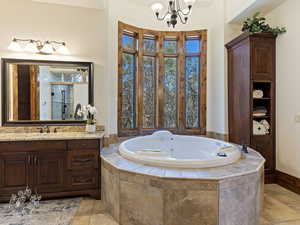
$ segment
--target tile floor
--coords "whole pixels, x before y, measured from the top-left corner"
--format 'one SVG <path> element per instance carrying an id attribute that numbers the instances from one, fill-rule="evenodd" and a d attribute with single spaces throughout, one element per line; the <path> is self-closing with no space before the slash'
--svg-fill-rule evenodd
<path id="1" fill-rule="evenodd" d="M 300 225 L 300 196 L 281 187 L 277 185 L 265 185 L 265 196 L 264 209 L 262 213 L 261 225 Z M 102 201 L 98 201 L 90 199 L 83 199 L 81 204 L 74 217 L 71 225 L 119 225 L 112 218 L 112 217 L 105 213 L 105 209 L 101 202 Z"/>

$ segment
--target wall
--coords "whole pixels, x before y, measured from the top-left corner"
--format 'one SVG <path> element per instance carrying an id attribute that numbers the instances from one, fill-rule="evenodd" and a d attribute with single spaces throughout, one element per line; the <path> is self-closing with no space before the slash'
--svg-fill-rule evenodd
<path id="1" fill-rule="evenodd" d="M 279 36 L 277 40 L 277 169 L 281 171 L 300 178 L 300 137 L 300 124 L 295 122 L 295 116 L 300 114 L 300 91 L 299 87 L 300 81 L 300 69 L 299 65 L 300 53 L 299 37 L 300 33 L 299 27 L 300 13 L 300 0 L 288 0 L 267 15 L 267 18 L 270 23 L 277 26 L 278 25 L 286 26 L 288 31 L 287 33 Z"/>
<path id="2" fill-rule="evenodd" d="M 105 125 L 108 134 L 117 134 L 117 41 L 118 31 L 117 22 L 122 21 L 129 24 L 145 28 L 161 30 L 169 30 L 165 23 L 156 20 L 148 4 L 143 4 L 139 1 L 123 0 L 104 0 L 105 10 L 92 9 L 34 2 L 27 0 L 2 0 L 0 11 L 0 26 L 4 32 L 0 36 L 0 57 L 65 60 L 74 60 L 93 61 L 95 65 L 95 103 L 100 112 L 97 117 L 99 124 Z M 207 101 L 207 130 L 220 133 L 226 133 L 226 94 L 226 86 L 224 70 L 224 0 L 211 0 L 194 8 L 190 23 L 186 25 L 178 25 L 176 30 L 208 29 L 208 67 L 207 82 L 208 86 Z M 20 38 L 53 39 L 66 41 L 71 51 L 71 57 L 59 56 L 48 56 L 17 54 L 12 54 L 6 50 L 12 37 L 15 36 Z"/>
<path id="3" fill-rule="evenodd" d="M 0 15 L 0 25 L 1 29 L 0 36 L 0 57 L 23 58 L 52 60 L 91 61 L 95 63 L 95 83 L 98 88 L 95 88 L 95 103 L 100 112 L 98 116 L 98 124 L 104 124 L 106 119 L 106 115 L 104 110 L 105 94 L 102 88 L 99 88 L 105 79 L 106 75 L 104 70 L 106 55 L 106 37 L 105 32 L 107 24 L 105 11 L 97 9 L 92 9 L 75 7 L 51 4 L 34 2 L 30 0 L 1 0 Z M 44 40 L 61 40 L 66 42 L 71 52 L 71 56 L 45 56 L 34 54 L 13 54 L 6 50 L 12 37 L 37 39 Z"/>
<path id="4" fill-rule="evenodd" d="M 226 133 L 225 95 L 224 58 L 224 0 L 214 0 L 209 4 L 193 9 L 191 21 L 188 25 L 177 25 L 176 30 L 208 29 L 208 68 L 207 81 L 208 85 L 207 102 L 207 130 L 222 133 Z M 109 74 L 109 79 L 105 81 L 107 85 L 105 86 L 109 94 L 110 93 L 108 101 L 108 118 L 106 126 L 110 133 L 117 133 L 117 61 L 118 45 L 117 47 L 118 28 L 117 23 L 120 21 L 139 27 L 158 30 L 170 30 L 165 23 L 157 21 L 151 10 L 147 4 L 135 4 L 129 0 L 124 0 L 120 1 L 108 1 L 108 10 L 109 26 L 107 39 L 111 40 L 108 44 L 108 55 L 107 74 Z"/>

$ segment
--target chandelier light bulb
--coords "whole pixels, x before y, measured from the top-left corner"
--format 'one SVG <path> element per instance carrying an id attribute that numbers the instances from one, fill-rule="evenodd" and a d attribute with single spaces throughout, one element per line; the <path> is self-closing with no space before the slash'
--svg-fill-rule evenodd
<path id="1" fill-rule="evenodd" d="M 53 54 L 54 53 L 54 49 L 52 45 L 51 45 L 49 41 L 46 41 L 44 45 L 40 51 L 42 52 L 40 53 L 49 54 Z"/>
<path id="2" fill-rule="evenodd" d="M 13 39 L 9 46 L 8 47 L 9 50 L 13 51 L 18 52 L 22 51 L 22 49 L 20 45 L 17 41 L 16 39 Z"/>
<path id="3" fill-rule="evenodd" d="M 39 51 L 37 47 L 37 44 L 32 40 L 26 45 L 24 50 L 31 53 L 38 53 Z"/>
<path id="4" fill-rule="evenodd" d="M 152 4 L 151 8 L 155 13 L 159 13 L 163 8 L 163 5 L 160 3 L 156 3 Z"/>
<path id="5" fill-rule="evenodd" d="M 64 43 L 58 48 L 57 52 L 64 55 L 69 55 L 70 53 L 69 49 L 67 48 L 65 43 Z"/>

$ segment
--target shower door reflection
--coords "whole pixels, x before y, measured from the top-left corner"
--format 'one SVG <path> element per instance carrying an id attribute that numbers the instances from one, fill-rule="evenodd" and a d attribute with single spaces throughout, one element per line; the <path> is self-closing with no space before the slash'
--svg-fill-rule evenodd
<path id="1" fill-rule="evenodd" d="M 51 87 L 51 119 L 54 120 L 70 120 L 74 119 L 74 112 L 73 91 L 73 85 L 69 84 L 52 84 Z"/>

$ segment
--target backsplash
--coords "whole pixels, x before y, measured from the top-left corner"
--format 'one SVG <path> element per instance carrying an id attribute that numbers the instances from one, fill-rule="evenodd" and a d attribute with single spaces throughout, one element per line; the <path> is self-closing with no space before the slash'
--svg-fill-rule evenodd
<path id="1" fill-rule="evenodd" d="M 26 126 L 20 127 L 22 126 L 14 127 L 1 127 L 0 125 L 0 134 L 3 133 L 35 133 L 40 131 L 40 127 L 41 128 L 45 126 Z M 79 125 L 77 126 L 49 126 L 49 127 L 52 133 L 56 127 L 57 131 L 58 132 L 84 132 L 85 130 L 85 125 Z M 104 126 L 100 125 L 97 126 L 97 131 L 104 131 Z"/>

